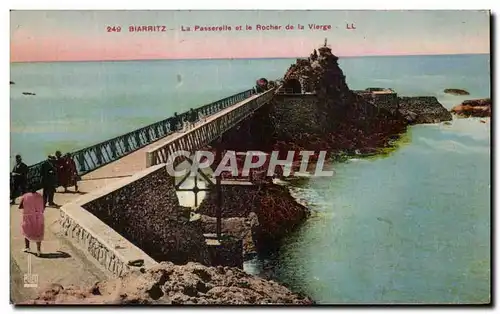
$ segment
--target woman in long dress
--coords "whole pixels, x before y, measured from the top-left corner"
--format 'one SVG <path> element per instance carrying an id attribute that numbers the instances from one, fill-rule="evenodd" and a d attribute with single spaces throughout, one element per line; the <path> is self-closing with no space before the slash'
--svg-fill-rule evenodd
<path id="1" fill-rule="evenodd" d="M 71 156 L 71 154 L 67 153 L 64 157 L 64 169 L 66 177 L 65 176 L 64 187 L 66 193 L 68 191 L 66 187 L 72 186 L 76 187 L 75 188 L 75 192 L 78 192 L 78 174 L 75 162 L 74 161 Z"/>
<path id="2" fill-rule="evenodd" d="M 37 192 L 34 188 L 31 187 L 29 192 L 23 195 L 18 209 L 22 209 L 22 221 L 21 225 L 22 233 L 25 238 L 25 247 L 24 252 L 29 252 L 30 248 L 30 241 L 37 243 L 37 251 L 36 256 L 41 256 L 41 243 L 44 237 L 44 214 L 45 206 L 43 196 Z"/>

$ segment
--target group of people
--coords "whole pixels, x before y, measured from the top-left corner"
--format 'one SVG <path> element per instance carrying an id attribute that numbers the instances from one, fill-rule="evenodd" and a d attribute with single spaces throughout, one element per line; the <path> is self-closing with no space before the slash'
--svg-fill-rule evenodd
<path id="1" fill-rule="evenodd" d="M 173 130 L 176 131 L 185 132 L 193 128 L 198 120 L 201 120 L 197 111 L 193 109 L 191 109 L 188 113 L 186 118 L 182 119 L 178 116 L 177 112 L 174 113 L 174 117 L 172 119 Z"/>
<path id="2" fill-rule="evenodd" d="M 57 206 L 54 202 L 54 197 L 57 187 L 62 186 L 64 189 L 64 193 L 68 192 L 68 187 L 73 186 L 75 187 L 75 192 L 78 192 L 78 175 L 75 162 L 74 161 L 69 153 L 63 156 L 60 151 L 57 151 L 55 156 L 49 155 L 47 160 L 42 165 L 41 172 L 44 205 L 48 203 L 49 206 Z"/>
<path id="3" fill-rule="evenodd" d="M 45 201 L 44 205 L 54 206 L 53 198 L 57 187 L 61 186 L 64 188 L 64 192 L 68 192 L 68 187 L 73 186 L 75 187 L 75 192 L 78 192 L 78 175 L 75 163 L 69 153 L 63 156 L 61 152 L 57 151 L 55 155 L 49 155 L 46 161 L 42 164 L 40 172 L 43 191 L 43 196 Z M 28 167 L 23 161 L 21 155 L 15 155 L 16 163 L 11 173 L 11 192 L 10 196 L 11 200 L 11 205 L 15 204 L 15 200 L 17 196 L 22 195 L 29 190 L 28 183 Z"/>
<path id="4" fill-rule="evenodd" d="M 24 252 L 29 252 L 30 248 L 30 241 L 36 242 L 37 246 L 36 256 L 41 256 L 41 245 L 44 235 L 44 219 L 43 215 L 46 205 L 56 207 L 58 206 L 54 203 L 54 195 L 58 186 L 64 187 L 64 192 L 68 192 L 68 187 L 75 186 L 75 192 L 78 192 L 78 175 L 75 163 L 70 154 L 63 155 L 58 150 L 55 155 L 49 155 L 47 159 L 41 166 L 40 172 L 43 191 L 43 196 L 37 192 L 37 186 L 33 184 L 27 185 L 28 167 L 22 160 L 21 155 L 16 155 L 16 163 L 11 174 L 11 204 L 15 204 L 15 199 L 17 195 L 22 195 L 19 207 L 22 211 L 22 223 L 21 227 L 22 233 L 25 239 L 25 245 Z"/>

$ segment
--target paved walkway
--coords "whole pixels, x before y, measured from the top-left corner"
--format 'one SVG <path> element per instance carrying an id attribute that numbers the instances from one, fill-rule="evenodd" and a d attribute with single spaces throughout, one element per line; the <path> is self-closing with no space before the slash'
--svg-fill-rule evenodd
<path id="1" fill-rule="evenodd" d="M 42 243 L 42 256 L 37 258 L 34 254 L 22 252 L 24 245 L 24 239 L 21 233 L 21 216 L 18 208 L 19 197 L 14 205 L 10 206 L 11 219 L 10 223 L 11 231 L 11 301 L 17 303 L 34 297 L 38 289 L 42 289 L 49 284 L 57 283 L 63 286 L 74 285 L 80 286 L 92 284 L 99 280 L 106 279 L 107 275 L 92 257 L 87 257 L 86 253 L 72 246 L 61 234 L 58 219 L 60 215 L 60 210 L 56 208 L 46 208 L 45 215 L 45 239 Z M 130 176 L 146 168 L 146 151 L 153 147 L 173 140 L 193 130 L 201 125 L 209 122 L 225 114 L 241 103 L 240 102 L 198 122 L 193 129 L 184 133 L 179 132 L 172 134 L 142 148 L 124 157 L 87 174 L 83 176 L 79 184 L 80 193 L 87 193 L 115 182 L 125 177 Z M 54 199 L 55 203 L 61 206 L 74 201 L 82 195 L 78 193 L 63 193 L 57 192 Z M 29 273 L 30 269 L 32 274 L 38 275 L 38 288 L 24 287 L 24 275 Z M 31 243 L 31 250 L 36 253 L 36 243 Z M 254 95 L 249 99 L 259 97 Z"/>

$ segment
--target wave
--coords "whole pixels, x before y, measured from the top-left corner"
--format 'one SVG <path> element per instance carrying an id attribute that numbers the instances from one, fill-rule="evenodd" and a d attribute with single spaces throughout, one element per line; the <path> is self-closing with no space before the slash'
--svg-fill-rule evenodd
<path id="1" fill-rule="evenodd" d="M 474 146 L 466 145 L 458 141 L 452 140 L 436 140 L 424 137 L 418 137 L 417 140 L 422 143 L 429 148 L 442 150 L 457 153 L 490 153 L 490 146 Z"/>

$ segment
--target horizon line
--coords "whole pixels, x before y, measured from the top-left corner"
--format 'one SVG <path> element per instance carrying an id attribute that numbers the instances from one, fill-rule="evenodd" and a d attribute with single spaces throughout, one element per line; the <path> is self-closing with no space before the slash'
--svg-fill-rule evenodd
<path id="1" fill-rule="evenodd" d="M 167 58 L 163 59 L 159 58 L 145 59 L 137 58 L 139 59 L 120 59 L 114 60 L 110 59 L 96 60 L 63 60 L 41 61 L 10 61 L 11 65 L 13 63 L 68 63 L 75 62 L 73 63 L 92 62 L 119 62 L 142 61 L 189 61 L 212 60 L 246 60 L 287 59 L 294 59 L 309 58 L 305 56 L 298 56 L 292 57 L 261 57 L 247 58 L 243 57 L 225 58 Z M 377 57 L 407 57 L 430 56 L 448 56 L 471 55 L 491 55 L 491 52 L 484 53 L 460 53 L 438 54 L 440 53 L 432 54 L 410 54 L 376 55 L 348 55 L 344 56 L 340 55 L 334 55 L 340 58 L 354 58 Z"/>

